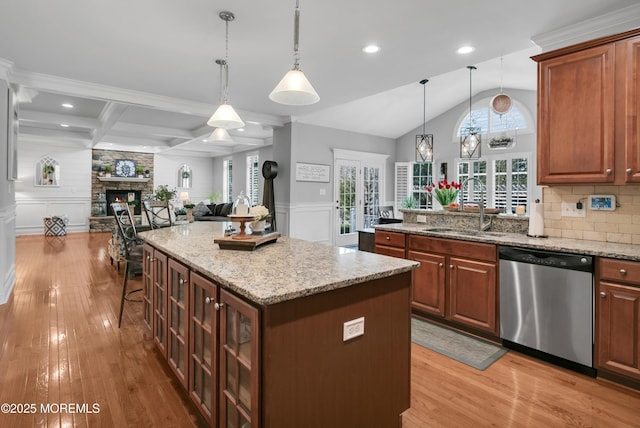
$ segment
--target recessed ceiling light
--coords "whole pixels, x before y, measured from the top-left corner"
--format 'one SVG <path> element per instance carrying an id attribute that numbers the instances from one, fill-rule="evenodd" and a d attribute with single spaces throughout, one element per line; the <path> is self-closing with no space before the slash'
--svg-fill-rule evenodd
<path id="1" fill-rule="evenodd" d="M 474 51 L 475 49 L 474 47 L 470 46 L 461 46 L 457 51 L 458 54 L 468 54 Z"/>
<path id="2" fill-rule="evenodd" d="M 239 132 L 243 132 L 246 130 L 243 128 L 239 128 L 235 130 Z"/>
<path id="3" fill-rule="evenodd" d="M 64 103 L 63 102 L 62 107 L 70 109 L 75 107 L 73 106 L 75 105 L 68 103 Z"/>
<path id="4" fill-rule="evenodd" d="M 363 48 L 362 51 L 366 53 L 375 53 L 379 51 L 380 49 L 380 47 L 376 45 L 370 44 L 372 45 L 368 45 Z"/>
<path id="5" fill-rule="evenodd" d="M 201 140 L 206 143 L 207 141 L 208 143 L 208 139 L 204 138 L 206 139 Z"/>
<path id="6" fill-rule="evenodd" d="M 65 124 L 60 124 L 60 126 L 66 128 L 70 126 L 71 125 Z"/>

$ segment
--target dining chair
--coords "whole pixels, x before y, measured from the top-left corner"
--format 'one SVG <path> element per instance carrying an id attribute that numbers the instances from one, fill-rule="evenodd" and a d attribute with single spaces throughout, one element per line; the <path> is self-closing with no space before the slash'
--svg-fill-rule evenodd
<path id="1" fill-rule="evenodd" d="M 125 300 L 135 302 L 141 302 L 142 300 L 129 299 L 129 295 L 144 290 L 141 288 L 127 291 L 127 287 L 129 276 L 134 273 L 142 270 L 142 240 L 138 237 L 134 219 L 127 203 L 112 203 L 111 207 L 115 218 L 122 243 L 121 248 L 125 264 L 123 284 L 121 300 L 118 321 L 118 327 L 120 328 L 122 320 L 124 304 Z"/>
<path id="2" fill-rule="evenodd" d="M 173 206 L 170 201 L 163 201 L 150 199 L 143 201 L 144 210 L 149 225 L 151 229 L 154 229 L 173 226 L 175 222 L 175 217 L 170 214 L 172 214 Z"/>

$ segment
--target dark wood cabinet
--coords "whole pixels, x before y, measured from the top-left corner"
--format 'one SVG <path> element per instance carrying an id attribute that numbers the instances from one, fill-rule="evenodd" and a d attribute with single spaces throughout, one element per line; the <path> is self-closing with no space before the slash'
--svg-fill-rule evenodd
<path id="1" fill-rule="evenodd" d="M 600 259 L 599 268 L 599 277 L 597 293 L 596 320 L 597 337 L 596 342 L 596 368 L 605 371 L 626 377 L 636 381 L 640 381 L 640 263 L 634 262 L 609 259 Z"/>
<path id="2" fill-rule="evenodd" d="M 168 267 L 167 302 L 168 307 L 167 330 L 168 337 L 167 348 L 167 358 L 170 366 L 183 386 L 187 387 L 188 375 L 188 349 L 187 345 L 188 331 L 189 273 L 189 269 L 180 263 L 169 258 Z"/>
<path id="3" fill-rule="evenodd" d="M 408 235 L 408 258 L 420 262 L 422 266 L 412 272 L 412 308 L 495 336 L 498 336 L 497 293 L 497 249 L 495 245 L 414 235 Z"/>
<path id="4" fill-rule="evenodd" d="M 167 286 L 167 256 L 150 245 L 146 244 L 143 247 L 143 290 L 144 294 L 143 299 L 143 321 L 152 334 L 153 340 L 162 355 L 166 357 L 167 347 L 167 302 L 166 298 Z"/>
<path id="5" fill-rule="evenodd" d="M 446 273 L 445 267 L 446 263 L 446 258 L 444 255 L 432 254 L 409 250 L 408 253 L 408 259 L 420 262 L 420 267 L 412 272 L 412 285 L 411 296 L 413 308 L 438 316 L 444 317 L 446 309 L 445 305 Z"/>
<path id="6" fill-rule="evenodd" d="M 375 232 L 375 252 L 378 254 L 386 255 L 399 258 L 405 258 L 405 234 L 400 232 L 392 232 L 377 230 Z"/>
<path id="7" fill-rule="evenodd" d="M 211 427 L 215 426 L 217 403 L 217 338 L 218 325 L 217 321 L 218 295 L 218 287 L 211 281 L 196 273 L 190 272 L 189 305 L 189 372 L 188 391 L 190 396 Z"/>
<path id="8" fill-rule="evenodd" d="M 535 56 L 534 60 L 538 61 L 538 107 L 537 184 L 583 184 L 640 182 L 640 134 L 638 130 L 640 83 L 640 29 L 631 32 L 599 39 Z"/>
<path id="9" fill-rule="evenodd" d="M 259 426 L 259 412 L 258 401 L 259 387 L 258 380 L 260 375 L 258 361 L 259 361 L 258 310 L 254 307 L 224 290 L 220 290 L 220 344 L 219 348 L 220 368 L 219 377 L 220 391 L 220 427 L 244 427 Z"/>

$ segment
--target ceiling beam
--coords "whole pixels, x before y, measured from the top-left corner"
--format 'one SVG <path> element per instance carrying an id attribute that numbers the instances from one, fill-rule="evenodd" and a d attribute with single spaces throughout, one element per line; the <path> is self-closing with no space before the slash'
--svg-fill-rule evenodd
<path id="1" fill-rule="evenodd" d="M 21 122 L 31 122 L 51 124 L 59 126 L 61 124 L 67 124 L 67 125 L 80 128 L 93 129 L 99 126 L 100 122 L 94 118 L 84 117 L 73 115 L 68 115 L 44 112 L 32 111 L 24 109 L 20 111 L 19 120 Z"/>
<path id="2" fill-rule="evenodd" d="M 101 112 L 99 118 L 100 126 L 95 128 L 92 132 L 92 146 L 97 145 L 107 133 L 116 123 L 125 111 L 127 110 L 128 106 L 121 104 L 110 102 L 107 103 Z"/>
<path id="3" fill-rule="evenodd" d="M 196 136 L 191 132 L 180 129 L 138 124 L 131 123 L 119 122 L 112 129 L 112 131 L 120 133 L 121 135 L 126 134 L 134 136 L 137 135 L 150 135 L 158 137 L 188 139 L 192 139 Z"/>
<path id="4" fill-rule="evenodd" d="M 208 118 L 218 106 L 205 103 L 181 99 L 127 89 L 114 87 L 38 73 L 31 72 L 13 68 L 10 78 L 12 83 L 56 93 L 133 105 L 148 108 L 154 108 L 166 111 L 193 115 Z M 237 113 L 246 121 L 252 121 L 281 128 L 289 119 L 283 116 L 277 116 L 237 109 Z"/>

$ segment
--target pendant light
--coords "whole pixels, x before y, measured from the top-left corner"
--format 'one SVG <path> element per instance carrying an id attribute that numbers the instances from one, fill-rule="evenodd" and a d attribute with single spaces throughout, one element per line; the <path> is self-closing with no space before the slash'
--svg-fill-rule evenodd
<path id="1" fill-rule="evenodd" d="M 465 128 L 461 129 L 460 144 L 460 157 L 468 159 L 479 159 L 481 156 L 481 135 L 480 137 L 481 128 L 473 126 L 475 122 L 472 117 L 472 71 L 478 69 L 474 66 L 466 66 L 469 71 L 469 88 L 470 86 L 469 95 L 469 108 L 470 112 L 469 117 L 469 126 Z"/>
<path id="2" fill-rule="evenodd" d="M 426 84 L 429 79 L 422 79 L 419 83 L 423 85 L 423 125 L 422 134 L 416 135 L 416 162 L 433 162 L 433 134 L 426 134 Z"/>
<path id="3" fill-rule="evenodd" d="M 218 108 L 208 121 L 207 124 L 212 127 L 216 127 L 228 129 L 233 129 L 242 127 L 245 125 L 239 116 L 228 102 L 228 30 L 229 22 L 235 19 L 234 13 L 224 11 L 219 14 L 220 18 L 225 21 L 226 28 L 225 45 L 225 60 L 216 60 L 216 63 L 220 65 L 221 71 L 221 96 L 220 104 Z M 222 83 L 224 73 L 224 86 Z"/>
<path id="4" fill-rule="evenodd" d="M 226 129 L 222 128 L 215 128 L 215 129 L 208 139 L 208 141 L 223 142 L 233 142 L 233 141 L 230 135 Z"/>
<path id="5" fill-rule="evenodd" d="M 318 102 L 320 98 L 313 87 L 299 67 L 299 23 L 300 17 L 299 0 L 296 0 L 296 6 L 294 16 L 294 62 L 293 67 L 282 79 L 269 95 L 269 98 L 274 102 L 287 105 L 310 105 Z"/>

